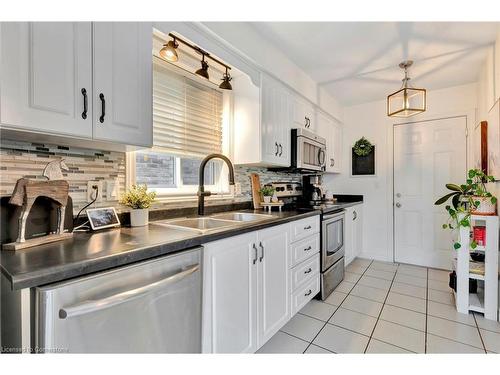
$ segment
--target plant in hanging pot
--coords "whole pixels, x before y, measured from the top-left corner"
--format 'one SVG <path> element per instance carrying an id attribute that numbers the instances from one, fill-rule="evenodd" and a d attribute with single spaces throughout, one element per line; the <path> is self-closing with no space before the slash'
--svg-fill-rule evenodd
<path id="1" fill-rule="evenodd" d="M 461 185 L 451 184 L 446 184 L 446 186 L 451 192 L 442 197 L 435 202 L 435 205 L 441 205 L 451 199 L 451 205 L 446 205 L 445 208 L 449 215 L 448 223 L 443 224 L 443 229 L 457 230 L 461 227 L 466 227 L 470 228 L 470 215 L 496 215 L 497 198 L 487 191 L 486 183 L 495 181 L 495 177 L 487 175 L 479 169 L 472 169 L 468 171 L 466 183 Z M 477 248 L 477 243 L 473 240 L 470 245 L 472 249 Z M 455 240 L 453 248 L 458 249 L 461 245 Z"/>
<path id="2" fill-rule="evenodd" d="M 265 203 L 269 203 L 271 202 L 271 198 L 274 194 L 275 193 L 275 189 L 273 187 L 269 186 L 263 186 L 259 191 L 263 197 L 264 204 Z"/>
<path id="3" fill-rule="evenodd" d="M 133 185 L 129 191 L 122 195 L 119 202 L 122 204 L 131 208 L 130 214 L 130 218 L 131 226 L 143 226 L 148 225 L 149 221 L 149 209 L 151 205 L 154 201 L 156 197 L 156 192 L 147 192 L 147 185 Z"/>

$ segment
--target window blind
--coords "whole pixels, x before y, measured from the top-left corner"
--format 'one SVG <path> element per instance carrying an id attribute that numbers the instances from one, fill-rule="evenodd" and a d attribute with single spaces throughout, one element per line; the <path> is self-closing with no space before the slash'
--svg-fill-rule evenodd
<path id="1" fill-rule="evenodd" d="M 205 157 L 208 153 L 222 153 L 222 120 L 223 102 L 222 93 L 181 75 L 173 71 L 166 66 L 167 63 L 155 59 L 153 73 L 153 141 L 155 148 L 172 154 Z"/>

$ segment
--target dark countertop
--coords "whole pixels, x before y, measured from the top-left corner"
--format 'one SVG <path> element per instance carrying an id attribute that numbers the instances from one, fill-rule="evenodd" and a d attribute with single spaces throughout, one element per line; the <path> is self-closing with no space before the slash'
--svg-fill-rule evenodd
<path id="1" fill-rule="evenodd" d="M 17 251 L 0 251 L 0 267 L 2 272 L 11 283 L 12 289 L 20 289 L 38 286 L 77 277 L 112 268 L 194 247 L 212 241 L 321 214 L 319 211 L 293 211 L 272 212 L 273 219 L 258 222 L 241 224 L 236 226 L 205 234 L 158 225 L 152 222 L 146 227 L 124 227 L 99 231 L 92 233 L 75 233 L 73 238 L 66 240 Z M 243 210 L 237 212 L 249 212 L 264 213 L 261 211 Z"/>

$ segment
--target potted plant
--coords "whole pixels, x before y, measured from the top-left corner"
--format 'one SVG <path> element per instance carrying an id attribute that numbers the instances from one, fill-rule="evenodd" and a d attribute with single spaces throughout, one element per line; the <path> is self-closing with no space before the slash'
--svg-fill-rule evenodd
<path id="1" fill-rule="evenodd" d="M 149 208 L 154 201 L 156 197 L 156 192 L 147 192 L 147 185 L 133 185 L 129 191 L 122 195 L 120 199 L 120 203 L 127 206 L 131 208 L 130 214 L 130 218 L 131 226 L 135 227 L 148 225 L 149 221 Z"/>
<path id="2" fill-rule="evenodd" d="M 435 202 L 435 205 L 441 205 L 451 199 L 451 205 L 446 205 L 445 208 L 449 215 L 449 219 L 447 223 L 443 225 L 443 229 L 457 230 L 461 227 L 470 227 L 470 217 L 472 214 L 477 215 L 496 215 L 496 210 L 497 198 L 487 191 L 486 186 L 486 182 L 494 182 L 495 178 L 486 174 L 482 171 L 478 169 L 472 169 L 468 171 L 468 177 L 465 184 L 460 185 L 452 184 L 446 184 L 446 186 L 451 192 L 442 197 Z M 476 242 L 472 241 L 470 246 L 473 250 L 477 246 Z M 454 242 L 454 248 L 457 249 L 461 246 L 459 242 Z"/>
<path id="3" fill-rule="evenodd" d="M 262 194 L 264 203 L 270 203 L 271 199 L 271 198 L 275 192 L 275 189 L 271 186 L 265 186 L 261 188 L 259 192 Z"/>

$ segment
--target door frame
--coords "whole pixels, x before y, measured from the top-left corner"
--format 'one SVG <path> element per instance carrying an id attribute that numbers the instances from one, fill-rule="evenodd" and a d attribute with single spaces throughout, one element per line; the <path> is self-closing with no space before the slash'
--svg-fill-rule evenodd
<path id="1" fill-rule="evenodd" d="M 474 129 L 474 124 L 477 122 L 475 110 L 468 110 L 468 111 L 452 113 L 446 113 L 439 115 L 431 115 L 414 120 L 397 122 L 393 122 L 388 132 L 389 133 L 388 138 L 391 144 L 389 145 L 390 151 L 389 163 L 393 173 L 388 174 L 390 190 L 388 188 L 387 203 L 388 210 L 393 214 L 387 215 L 390 221 L 389 226 L 393 229 L 389 231 L 390 240 L 388 241 L 392 248 L 392 262 L 395 262 L 395 227 L 394 196 L 395 192 L 394 181 L 394 159 L 395 155 L 394 144 L 395 130 L 397 126 L 409 125 L 414 124 L 433 121 L 457 118 L 465 118 L 466 124 L 466 171 L 473 165 L 473 154 L 472 150 L 473 144 L 473 136 L 469 136 Z"/>

